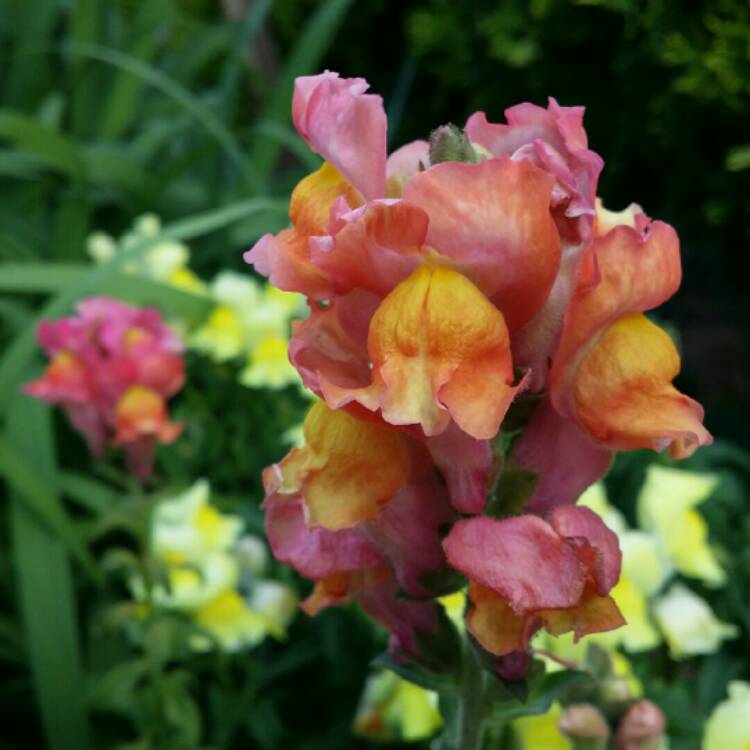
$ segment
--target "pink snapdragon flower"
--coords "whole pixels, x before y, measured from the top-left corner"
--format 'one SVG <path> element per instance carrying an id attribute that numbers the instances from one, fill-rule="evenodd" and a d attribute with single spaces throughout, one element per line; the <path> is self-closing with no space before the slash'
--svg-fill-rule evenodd
<path id="1" fill-rule="evenodd" d="M 90 297 L 78 303 L 75 316 L 43 321 L 37 331 L 38 341 L 50 360 L 42 377 L 25 385 L 24 392 L 49 403 L 61 406 L 75 429 L 83 435 L 93 455 L 100 455 L 106 445 L 124 447 L 129 469 L 141 480 L 149 476 L 152 470 L 155 444 L 172 442 L 181 432 L 182 426 L 169 420 L 166 401 L 182 387 L 184 380 L 183 346 L 176 334 L 165 325 L 159 312 L 151 308 L 137 308 L 106 297 Z"/>

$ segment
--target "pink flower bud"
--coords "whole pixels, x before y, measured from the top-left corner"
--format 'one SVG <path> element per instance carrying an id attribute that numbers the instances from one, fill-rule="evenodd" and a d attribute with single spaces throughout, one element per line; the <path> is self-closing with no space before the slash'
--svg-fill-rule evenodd
<path id="1" fill-rule="evenodd" d="M 618 750 L 657 750 L 666 725 L 665 718 L 659 707 L 649 700 L 641 700 L 630 707 L 621 720 L 617 734 L 617 744 Z"/>

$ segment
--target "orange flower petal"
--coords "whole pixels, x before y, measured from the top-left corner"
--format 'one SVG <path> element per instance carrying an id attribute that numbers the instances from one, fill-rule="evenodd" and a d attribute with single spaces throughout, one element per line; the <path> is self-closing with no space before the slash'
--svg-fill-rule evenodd
<path id="1" fill-rule="evenodd" d="M 579 605 L 575 608 L 560 610 L 551 610 L 541 611 L 537 614 L 544 622 L 544 628 L 554 635 L 559 635 L 572 631 L 575 635 L 575 642 L 585 635 L 613 630 L 627 624 L 614 601 L 610 596 L 599 596 L 594 591 L 589 589 L 584 595 Z"/>
<path id="2" fill-rule="evenodd" d="M 268 234 L 261 237 L 253 247 L 242 256 L 245 262 L 253 265 L 258 273 L 268 278 L 271 284 L 285 291 L 300 292 L 315 300 L 329 299 L 333 292 L 333 286 L 326 274 L 312 264 L 308 247 L 308 238 L 295 229 L 285 229 L 276 235 Z"/>
<path id="3" fill-rule="evenodd" d="M 182 424 L 169 422 L 166 404 L 163 397 L 155 391 L 140 385 L 134 385 L 127 389 L 117 402 L 115 409 L 116 437 L 116 444 L 128 443 L 144 437 L 152 437 L 165 444 L 173 442 L 182 430 Z"/>
<path id="4" fill-rule="evenodd" d="M 333 411 L 321 402 L 310 409 L 304 424 L 306 446 L 292 451 L 282 462 L 265 475 L 267 494 L 276 491 L 282 494 L 301 492 L 304 499 L 308 525 L 337 530 L 348 528 L 362 521 L 376 517 L 380 511 L 407 482 L 414 467 L 414 454 L 405 437 L 398 432 L 375 423 L 358 420 L 344 411 Z"/>
<path id="5" fill-rule="evenodd" d="M 646 447 L 661 451 L 668 446 L 673 457 L 680 458 L 690 455 L 700 445 L 710 441 L 710 435 L 702 425 L 703 409 L 698 403 L 676 390 L 671 383 L 680 370 L 679 356 L 670 337 L 641 313 L 625 317 L 610 327 L 580 365 L 574 387 L 574 394 L 578 419 L 596 440 L 618 450 L 627 450 Z"/>
<path id="6" fill-rule="evenodd" d="M 422 262 L 421 251 L 427 231 L 428 219 L 424 211 L 402 201 L 370 202 L 363 208 L 345 213 L 338 217 L 334 236 L 315 237 L 310 239 L 310 251 L 313 262 L 333 280 L 337 294 L 345 294 L 353 289 L 367 290 L 383 298 Z"/>
<path id="7" fill-rule="evenodd" d="M 471 606 L 466 619 L 468 629 L 485 650 L 498 656 L 503 656 L 515 651 L 526 651 L 530 637 L 536 629 L 537 618 L 525 615 L 521 616 L 515 613 L 506 600 L 492 590 L 474 582 L 470 582 L 469 595 Z"/>
<path id="8" fill-rule="evenodd" d="M 422 266 L 389 294 L 375 312 L 369 328 L 368 349 L 373 368 L 373 385 L 360 389 L 346 389 L 321 379 L 321 386 L 327 402 L 335 408 L 355 399 L 373 412 L 380 408 L 385 421 L 397 425 L 419 424 L 428 437 L 443 432 L 452 418 L 464 432 L 478 439 L 493 438 L 517 389 L 511 386 L 513 372 L 508 333 L 502 315 L 466 277 L 450 268 Z"/>
<path id="9" fill-rule="evenodd" d="M 677 291 L 681 280 L 679 241 L 674 228 L 661 222 L 654 222 L 646 235 L 622 224 L 593 241 L 579 267 L 576 288 L 566 314 L 560 340 L 550 375 L 551 398 L 555 408 L 564 416 L 574 418 L 571 387 L 576 375 L 577 366 L 596 342 L 596 338 L 609 326 L 626 315 L 651 309 L 663 303 Z"/>
<path id="10" fill-rule="evenodd" d="M 429 216 L 427 242 L 473 281 L 501 310 L 511 331 L 520 327 L 541 308 L 553 284 L 560 263 L 560 238 L 550 211 L 550 200 L 554 178 L 524 159 L 516 161 L 504 157 L 473 164 L 445 162 L 415 175 L 404 187 L 403 199 L 423 209 Z"/>

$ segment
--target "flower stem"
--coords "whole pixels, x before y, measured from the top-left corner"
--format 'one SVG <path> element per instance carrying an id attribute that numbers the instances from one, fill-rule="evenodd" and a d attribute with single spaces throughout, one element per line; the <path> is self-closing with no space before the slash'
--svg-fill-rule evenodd
<path id="1" fill-rule="evenodd" d="M 471 644 L 465 642 L 463 661 L 462 687 L 458 717 L 459 723 L 460 750 L 481 750 L 485 731 L 485 713 L 487 709 L 485 691 L 485 673 Z"/>

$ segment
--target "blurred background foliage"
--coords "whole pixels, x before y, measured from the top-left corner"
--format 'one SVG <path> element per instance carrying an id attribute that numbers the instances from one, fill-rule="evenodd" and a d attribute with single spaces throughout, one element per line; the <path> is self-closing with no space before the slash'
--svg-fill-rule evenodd
<path id="1" fill-rule="evenodd" d="M 497 122 L 508 105 L 554 96 L 563 104 L 586 104 L 589 142 L 608 162 L 598 191 L 614 210 L 636 199 L 650 215 L 674 223 L 682 237 L 685 278 L 681 293 L 659 313 L 678 334 L 684 358 L 679 385 L 706 405 L 708 427 L 721 441 L 689 464 L 722 473 L 721 488 L 706 510 L 713 540 L 721 543 L 730 581 L 725 591 L 702 591 L 720 618 L 740 625 L 744 634 L 713 655 L 673 664 L 661 650 L 634 660 L 648 693 L 666 709 L 677 750 L 699 748 L 697 729 L 733 677 L 750 678 L 746 646 L 750 625 L 746 595 L 750 587 L 750 457 L 725 439 L 742 443 L 750 411 L 749 316 L 745 262 L 750 232 L 750 8 L 744 0 L 708 0 L 687 4 L 662 0 L 617 0 L 502 2 L 290 0 L 0 0 L 0 321 L 1 468 L 8 489 L 0 532 L 0 747 L 53 748 L 121 747 L 135 748 L 345 748 L 370 746 L 350 737 L 351 722 L 371 658 L 383 644 L 383 636 L 354 610 L 327 611 L 315 620 L 298 617 L 285 643 L 267 642 L 248 655 L 187 655 L 170 617 L 145 624 L 140 650 L 124 641 L 111 621 L 124 592 L 99 562 L 109 545 L 133 541 L 117 527 L 124 508 L 137 508 L 143 498 L 110 461 L 91 462 L 67 423 L 17 396 L 18 385 L 39 371 L 33 328 L 39 318 L 67 314 L 74 299 L 106 290 L 132 302 L 158 302 L 168 312 L 206 314 L 178 293 L 123 278 L 115 264 L 93 269 L 86 256 L 86 238 L 94 229 L 120 235 L 142 212 L 156 212 L 172 235 L 190 242 L 195 271 L 206 278 L 225 268 L 249 273 L 240 255 L 259 235 L 285 225 L 287 194 L 298 179 L 319 163 L 291 128 L 289 110 L 294 76 L 329 68 L 368 79 L 389 110 L 391 148 L 428 135 L 431 128 L 483 108 Z M 176 415 L 189 423 L 185 437 L 163 452 L 153 489 L 210 477 L 222 509 L 242 514 L 251 529 L 260 530 L 260 469 L 283 454 L 282 433 L 298 422 L 306 404 L 293 387 L 274 397 L 239 385 L 233 364 L 215 365 L 190 354 L 187 386 L 176 402 Z M 628 514 L 650 457 L 639 453 L 620 460 L 608 480 L 609 497 Z M 81 696 L 94 711 L 83 716 Z"/>

